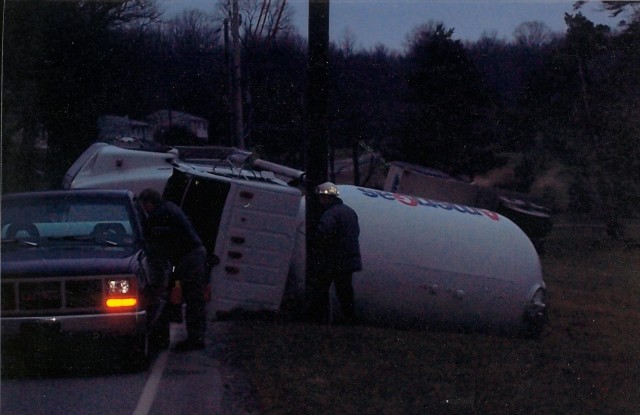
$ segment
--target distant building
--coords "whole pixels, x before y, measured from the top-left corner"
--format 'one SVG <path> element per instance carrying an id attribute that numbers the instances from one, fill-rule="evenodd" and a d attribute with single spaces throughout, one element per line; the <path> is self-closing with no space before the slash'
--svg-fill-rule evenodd
<path id="1" fill-rule="evenodd" d="M 182 112 L 165 110 L 160 110 L 148 116 L 147 119 L 148 123 L 153 126 L 153 135 L 167 131 L 172 127 L 182 127 L 193 133 L 196 137 L 205 143 L 208 142 L 208 122 L 206 119 Z"/>
<path id="2" fill-rule="evenodd" d="M 116 140 L 127 140 L 131 139 L 143 141 L 152 140 L 152 128 L 148 123 L 131 119 L 127 116 L 103 115 L 98 118 L 98 140 L 109 142 Z"/>

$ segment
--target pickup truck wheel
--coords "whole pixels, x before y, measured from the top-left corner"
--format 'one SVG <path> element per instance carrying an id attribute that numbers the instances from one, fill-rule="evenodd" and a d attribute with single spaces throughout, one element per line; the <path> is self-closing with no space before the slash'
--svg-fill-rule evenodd
<path id="1" fill-rule="evenodd" d="M 133 370 L 143 370 L 147 368 L 150 362 L 149 355 L 149 336 L 147 332 L 144 333 L 128 337 L 124 339 L 122 351 L 122 356 L 129 367 Z"/>

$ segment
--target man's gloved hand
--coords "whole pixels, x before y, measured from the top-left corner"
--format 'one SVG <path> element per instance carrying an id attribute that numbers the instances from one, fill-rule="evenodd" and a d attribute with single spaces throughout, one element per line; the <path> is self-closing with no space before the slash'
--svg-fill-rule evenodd
<path id="1" fill-rule="evenodd" d="M 162 298 L 166 300 L 168 292 L 167 287 L 166 285 L 162 284 L 149 284 L 147 290 L 149 297 L 154 298 L 162 299 Z"/>

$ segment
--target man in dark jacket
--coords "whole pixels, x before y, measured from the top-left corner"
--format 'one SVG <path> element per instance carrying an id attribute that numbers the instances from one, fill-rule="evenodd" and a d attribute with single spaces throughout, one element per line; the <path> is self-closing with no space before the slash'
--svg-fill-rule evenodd
<path id="1" fill-rule="evenodd" d="M 206 317 L 204 289 L 208 281 L 205 271 L 206 251 L 200 238 L 188 218 L 178 206 L 168 201 L 162 199 L 161 194 L 153 189 L 145 189 L 138 196 L 139 203 L 147 215 L 144 225 L 144 234 L 151 262 L 163 266 L 168 262 L 175 267 L 174 274 L 176 279 L 181 282 L 183 298 L 186 303 L 186 315 L 187 339 L 177 344 L 174 350 L 183 351 L 201 349 L 205 347 L 204 339 L 206 328 Z"/>
<path id="2" fill-rule="evenodd" d="M 352 282 L 353 273 L 362 269 L 362 265 L 359 244 L 359 226 L 358 217 L 355 211 L 344 203 L 339 197 L 339 191 L 335 184 L 328 182 L 317 186 L 316 193 L 322 207 L 322 212 L 315 234 L 315 244 L 313 257 L 310 262 L 312 266 L 316 266 L 314 273 L 316 280 L 310 310 L 312 318 L 321 321 L 326 321 L 328 312 L 329 300 L 329 290 L 332 282 L 335 286 L 336 292 L 340 305 L 342 314 L 346 321 L 350 322 L 354 321 L 354 292 Z"/>

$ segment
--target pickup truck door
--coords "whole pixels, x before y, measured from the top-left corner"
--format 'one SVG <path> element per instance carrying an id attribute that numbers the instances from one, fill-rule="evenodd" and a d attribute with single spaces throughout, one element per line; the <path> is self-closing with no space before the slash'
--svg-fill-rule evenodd
<path id="1" fill-rule="evenodd" d="M 215 251 L 220 261 L 212 270 L 212 307 L 217 312 L 228 312 L 239 309 L 251 311 L 278 310 L 280 306 L 290 270 L 296 235 L 300 222 L 305 219 L 300 217 L 302 196 L 299 190 L 294 188 L 242 181 L 233 181 L 230 186 L 226 204 L 222 213 Z"/>

